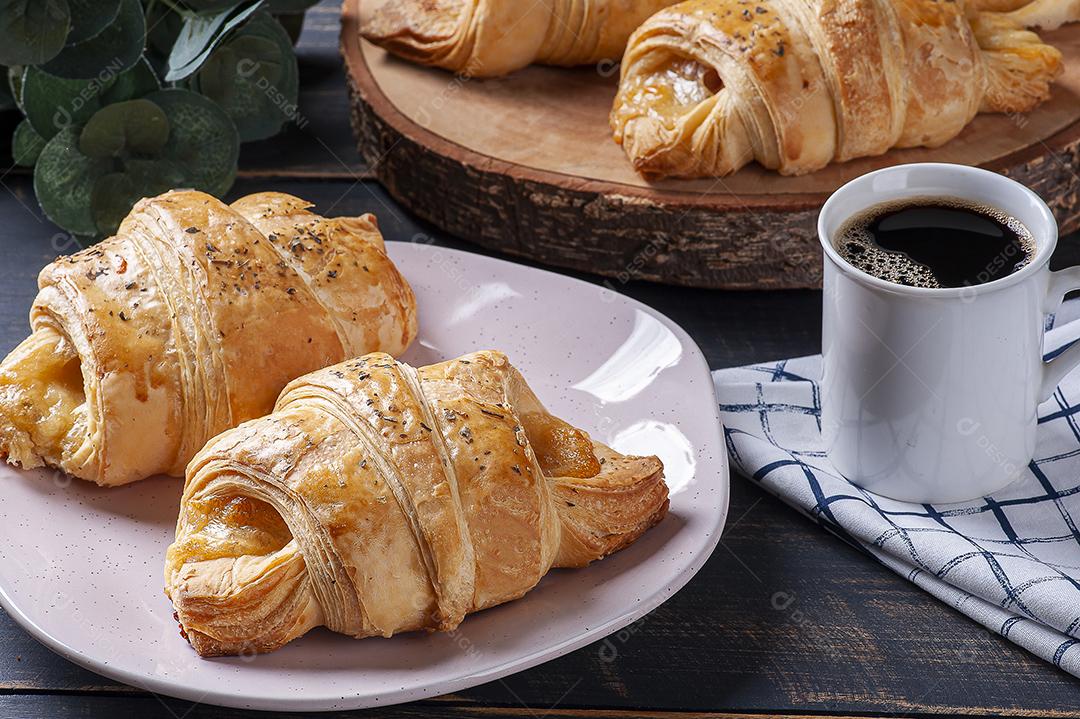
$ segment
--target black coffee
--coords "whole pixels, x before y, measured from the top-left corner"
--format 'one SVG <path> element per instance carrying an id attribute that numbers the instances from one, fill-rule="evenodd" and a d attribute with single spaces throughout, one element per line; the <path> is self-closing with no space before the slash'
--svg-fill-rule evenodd
<path id="1" fill-rule="evenodd" d="M 1019 220 L 996 208 L 960 199 L 944 198 L 914 198 L 877 205 L 846 221 L 833 243 L 841 256 L 852 265 L 878 278 L 901 285 L 930 288 L 958 287 L 988 283 L 1014 273 L 1029 263 L 1035 252 L 1035 244 L 1030 232 Z"/>

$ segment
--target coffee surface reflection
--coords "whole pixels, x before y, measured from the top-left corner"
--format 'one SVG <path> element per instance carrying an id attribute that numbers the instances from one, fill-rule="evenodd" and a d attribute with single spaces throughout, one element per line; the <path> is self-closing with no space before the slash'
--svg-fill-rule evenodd
<path id="1" fill-rule="evenodd" d="M 1028 264 L 1037 250 L 1032 234 L 1024 224 L 1000 209 L 960 199 L 923 197 L 878 204 L 849 219 L 840 229 L 833 243 L 841 257 L 855 267 L 880 279 L 900 285 L 928 288 L 949 288 L 984 284 L 1010 275 Z"/>

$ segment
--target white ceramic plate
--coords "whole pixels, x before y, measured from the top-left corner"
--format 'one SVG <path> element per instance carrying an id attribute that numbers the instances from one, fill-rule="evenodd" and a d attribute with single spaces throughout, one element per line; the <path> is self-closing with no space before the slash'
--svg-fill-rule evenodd
<path id="1" fill-rule="evenodd" d="M 629 548 L 583 570 L 554 570 L 523 599 L 468 617 L 456 633 L 353 640 L 319 629 L 270 655 L 201 660 L 180 636 L 162 587 L 162 556 L 173 535 L 181 482 L 160 477 L 109 491 L 54 473 L 0 469 L 0 601 L 9 614 L 38 639 L 63 656 L 103 675 L 158 693 L 200 702 L 267 710 L 331 710 L 387 705 L 464 689 L 555 658 L 620 629 L 658 606 L 686 583 L 704 563 L 720 538 L 728 506 L 728 464 L 708 366 L 696 345 L 682 329 L 645 305 L 585 282 L 491 258 L 423 245 L 390 243 L 390 254 L 415 289 L 421 314 L 420 338 L 404 359 L 424 365 L 480 348 L 502 348 L 551 410 L 622 452 L 660 456 L 672 496 L 669 516 Z"/>

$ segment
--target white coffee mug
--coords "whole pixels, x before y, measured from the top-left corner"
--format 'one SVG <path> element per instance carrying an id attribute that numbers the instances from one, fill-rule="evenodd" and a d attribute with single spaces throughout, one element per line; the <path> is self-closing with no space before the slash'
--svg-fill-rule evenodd
<path id="1" fill-rule="evenodd" d="M 850 481 L 872 492 L 905 501 L 939 503 L 971 500 L 1003 488 L 1022 474 L 1034 455 L 1038 403 L 1049 398 L 1062 377 L 1080 361 L 1080 342 L 1049 362 L 1043 361 L 1044 317 L 1056 310 L 1067 291 L 1080 288 L 1080 267 L 1052 273 L 1047 266 L 1058 239 L 1057 223 L 1046 204 L 1031 190 L 996 173 L 970 167 L 936 163 L 897 166 L 870 173 L 844 185 L 826 202 L 819 216 L 818 231 L 824 254 L 822 429 L 829 460 Z M 879 203 L 924 196 L 960 198 L 996 207 L 1024 223 L 1036 240 L 1032 261 L 1011 275 L 984 284 L 955 288 L 928 289 L 897 285 L 865 273 L 842 259 L 832 242 L 846 220 Z"/>

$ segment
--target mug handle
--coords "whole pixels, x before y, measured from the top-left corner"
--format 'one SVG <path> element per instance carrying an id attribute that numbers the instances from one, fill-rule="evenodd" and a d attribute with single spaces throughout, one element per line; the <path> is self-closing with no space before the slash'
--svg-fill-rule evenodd
<path id="1" fill-rule="evenodd" d="M 1062 379 L 1080 363 L 1080 340 L 1077 340 L 1055 358 L 1043 364 L 1043 374 L 1040 389 L 1040 402 L 1048 400 Z M 1080 288 L 1080 265 L 1051 273 L 1048 291 L 1046 314 L 1052 313 L 1059 309 L 1067 293 Z"/>

